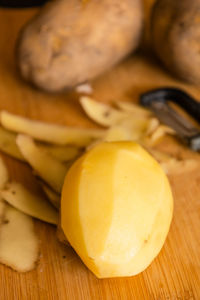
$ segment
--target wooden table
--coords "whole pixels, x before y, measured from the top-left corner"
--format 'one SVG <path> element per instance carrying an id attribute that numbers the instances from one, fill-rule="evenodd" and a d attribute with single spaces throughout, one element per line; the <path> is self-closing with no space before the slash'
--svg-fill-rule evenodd
<path id="1" fill-rule="evenodd" d="M 119 299 L 123 300 L 178 299 L 183 300 L 200 299 L 200 174 L 198 170 L 170 178 L 173 190 L 175 205 L 173 222 L 166 242 L 161 252 L 147 270 L 135 277 L 99 280 L 86 268 L 72 249 L 64 246 L 57 241 L 54 227 L 35 220 L 36 230 L 40 238 L 41 257 L 37 268 L 29 273 L 23 274 L 18 273 L 5 266 L 0 265 L 0 300 L 37 300 L 41 299 L 70 300 L 88 299 L 97 300 Z M 78 95 L 72 92 L 51 95 L 35 89 L 21 79 L 17 71 L 14 50 L 17 34 L 24 23 L 35 13 L 36 9 L 14 10 L 0 9 L 0 108 L 35 119 L 61 124 L 78 125 L 85 127 L 96 126 L 86 118 L 78 103 Z M 117 99 L 132 99 L 137 101 L 139 94 L 153 87 L 166 86 L 174 86 L 181 87 L 200 99 L 200 89 L 179 82 L 160 67 L 157 62 L 140 54 L 131 57 L 93 82 L 94 97 L 100 101 L 107 102 Z M 12 178 L 22 182 L 28 187 L 36 192 L 41 193 L 28 167 L 4 155 L 7 164 Z M 176 144 L 170 144 L 166 141 L 164 145 L 172 147 L 174 151 L 178 149 L 189 156 L 195 155 Z"/>

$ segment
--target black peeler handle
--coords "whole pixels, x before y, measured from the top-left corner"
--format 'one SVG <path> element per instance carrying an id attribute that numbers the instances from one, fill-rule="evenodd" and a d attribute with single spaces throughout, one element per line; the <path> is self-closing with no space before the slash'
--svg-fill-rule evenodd
<path id="1" fill-rule="evenodd" d="M 40 6 L 44 4 L 44 3 L 48 1 L 45 0 L 0 0 L 0 7 L 11 8 L 28 8 Z"/>
<path id="2" fill-rule="evenodd" d="M 181 107 L 189 114 L 195 119 L 199 122 L 200 122 L 200 102 L 198 102 L 185 92 L 179 89 L 175 88 L 163 88 L 159 89 L 156 89 L 141 95 L 140 100 L 141 105 L 146 106 L 150 106 L 152 102 L 156 101 L 165 102 L 172 102 L 177 104 Z"/>

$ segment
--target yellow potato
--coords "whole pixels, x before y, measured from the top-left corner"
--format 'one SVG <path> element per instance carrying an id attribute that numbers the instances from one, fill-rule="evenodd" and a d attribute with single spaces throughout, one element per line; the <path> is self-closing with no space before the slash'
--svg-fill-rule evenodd
<path id="1" fill-rule="evenodd" d="M 16 115 L 10 113 L 6 111 L 1 111 L 0 116 L 0 122 L 4 128 L 15 132 L 20 133 L 26 134 L 40 141 L 58 144 L 64 145 L 69 144 L 77 145 L 82 147 L 87 145 L 94 139 L 102 137 L 104 134 L 104 130 L 94 129 L 87 129 L 70 127 L 53 124 L 46 123 L 39 121 L 33 120 Z"/>
<path id="2" fill-rule="evenodd" d="M 164 244 L 172 218 L 173 202 L 171 191 L 167 178 L 160 166 L 141 146 L 132 142 L 113 142 L 99 144 L 75 162 L 67 174 L 62 191 L 61 206 L 61 226 L 69 242 L 89 269 L 99 278 L 125 276 L 131 276 L 139 273 L 149 266 L 149 265 L 158 254 Z"/>

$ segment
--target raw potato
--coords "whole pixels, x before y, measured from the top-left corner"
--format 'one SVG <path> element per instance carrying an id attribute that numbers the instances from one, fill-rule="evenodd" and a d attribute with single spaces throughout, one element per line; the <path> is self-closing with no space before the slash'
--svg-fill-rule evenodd
<path id="1" fill-rule="evenodd" d="M 58 222 L 58 214 L 54 207 L 45 199 L 39 196 L 29 192 L 22 184 L 14 182 L 9 182 L 11 183 L 7 184 L 6 189 L 0 191 L 0 195 L 2 198 L 4 200 L 12 206 L 26 214 L 39 219 L 45 222 L 47 222 L 53 224 L 57 224 Z"/>
<path id="2" fill-rule="evenodd" d="M 152 27 L 151 38 L 155 52 L 168 69 L 179 77 L 189 82 L 199 85 L 200 83 L 200 25 L 199 21 L 200 17 L 200 0 L 183 0 L 179 1 L 169 0 L 158 0 L 154 7 L 152 15 Z"/>
<path id="3" fill-rule="evenodd" d="M 34 231 L 34 226 L 32 218 L 19 211 L 7 204 L 6 204 L 3 221 L 0 227 L 0 262 L 12 268 L 17 271 L 22 272 L 26 272 L 32 270 L 35 266 L 38 259 L 39 253 L 39 242 L 37 237 Z"/>
<path id="4" fill-rule="evenodd" d="M 39 176 L 57 192 L 60 193 L 62 188 L 65 176 L 68 170 L 68 167 L 63 164 L 59 161 L 55 159 L 50 155 L 38 148 L 34 141 L 31 137 L 23 135 L 18 135 L 17 139 L 16 140 L 18 146 L 21 152 L 26 160 L 32 167 Z"/>
<path id="5" fill-rule="evenodd" d="M 3 189 L 8 181 L 9 180 L 9 176 L 7 168 L 2 158 L 0 156 L 0 189 Z"/>
<path id="6" fill-rule="evenodd" d="M 173 202 L 170 186 L 166 176 L 158 163 L 138 144 L 131 142 L 115 142 L 111 143 L 103 143 L 93 148 L 75 162 L 67 174 L 62 192 L 61 205 L 61 226 L 69 242 L 90 270 L 99 278 L 125 276 L 131 276 L 142 272 L 153 260 L 157 256 L 165 241 L 172 218 Z"/>
<path id="7" fill-rule="evenodd" d="M 0 150 L 5 153 L 13 157 L 22 161 L 24 161 L 24 159 L 18 148 L 16 144 L 16 134 L 5 129 L 1 127 L 0 128 Z"/>
<path id="8" fill-rule="evenodd" d="M 31 20 L 22 32 L 18 44 L 18 56 L 19 66 L 23 77 L 37 86 L 48 91 L 58 91 L 64 88 L 69 88 L 85 82 L 95 77 L 104 72 L 118 62 L 137 47 L 139 42 L 143 23 L 142 5 L 140 0 L 92 0 L 88 1 L 76 0 L 57 0 L 50 3 L 45 6 L 36 17 Z"/>
<path id="9" fill-rule="evenodd" d="M 84 96 L 80 98 L 80 102 L 82 107 L 86 113 L 89 118 L 90 118 L 97 123 L 103 126 L 108 127 L 116 124 L 123 119 L 127 117 L 127 113 L 125 113 L 114 108 L 109 105 L 104 104 L 97 101 L 89 97 Z"/>
<path id="10" fill-rule="evenodd" d="M 29 135 L 34 138 L 41 141 L 46 142 L 64 145 L 69 144 L 80 146 L 80 147 L 88 145 L 93 139 L 99 138 L 103 136 L 105 132 L 104 130 L 94 129 L 87 129 L 70 127 L 53 124 L 46 123 L 39 121 L 33 120 L 16 115 L 13 114 L 6 111 L 1 111 L 0 116 L 0 121 L 3 127 L 9 130 L 19 133 L 23 133 Z"/>

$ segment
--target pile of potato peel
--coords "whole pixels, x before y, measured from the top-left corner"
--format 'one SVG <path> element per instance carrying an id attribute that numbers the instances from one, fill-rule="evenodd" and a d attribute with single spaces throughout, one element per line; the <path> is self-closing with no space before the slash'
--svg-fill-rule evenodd
<path id="1" fill-rule="evenodd" d="M 8 171 L 4 162 L 0 156 L 0 262 L 18 271 L 23 272 L 29 271 L 34 268 L 39 257 L 39 241 L 34 231 L 33 217 L 48 223 L 58 226 L 59 239 L 66 243 L 58 224 L 60 204 L 60 197 L 65 176 L 72 163 L 83 153 L 98 143 L 104 142 L 129 140 L 138 142 L 148 150 L 159 162 L 167 174 L 176 174 L 193 170 L 197 166 L 196 159 L 178 159 L 174 156 L 159 151 L 154 147 L 166 134 L 175 135 L 175 132 L 170 128 L 160 123 L 158 119 L 149 111 L 135 104 L 128 102 L 115 102 L 113 106 L 108 105 L 98 102 L 87 96 L 80 97 L 80 103 L 87 116 L 98 124 L 103 127 L 100 129 L 91 129 L 75 128 L 45 123 L 29 119 L 12 114 L 6 111 L 1 111 L 0 116 L 0 150 L 16 159 L 20 160 L 29 164 L 41 187 L 46 195 L 46 197 L 35 195 L 26 188 L 20 183 L 10 181 Z"/>

